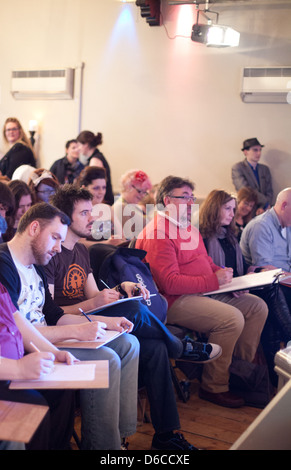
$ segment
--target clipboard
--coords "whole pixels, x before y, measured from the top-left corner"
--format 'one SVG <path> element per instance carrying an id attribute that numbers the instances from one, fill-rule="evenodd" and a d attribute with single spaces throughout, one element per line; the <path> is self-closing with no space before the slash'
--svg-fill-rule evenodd
<path id="1" fill-rule="evenodd" d="M 253 273 L 247 274 L 242 276 L 234 277 L 231 282 L 222 286 L 218 289 L 213 291 L 203 293 L 204 296 L 233 292 L 244 290 L 249 290 L 259 288 L 265 286 L 270 285 L 275 282 L 278 282 L 280 275 L 282 275 L 282 269 L 274 269 L 257 273 Z"/>
<path id="2" fill-rule="evenodd" d="M 97 349 L 117 338 L 121 335 L 125 333 L 125 331 L 121 332 L 116 331 L 112 330 L 106 330 L 105 335 L 98 339 L 90 341 L 82 341 L 71 339 L 65 340 L 54 344 L 57 348 L 66 349 Z"/>
<path id="3" fill-rule="evenodd" d="M 282 277 L 279 278 L 279 283 L 285 286 L 290 287 L 291 287 L 291 273 L 290 275 L 282 274 Z"/>
<path id="4" fill-rule="evenodd" d="M 129 297 L 121 298 L 114 302 L 109 303 L 93 309 L 85 312 L 87 314 L 95 314 L 98 312 L 113 306 L 126 302 L 136 300 L 143 300 L 143 296 L 140 295 L 140 296 Z M 150 294 L 150 297 L 156 296 L 158 294 Z"/>

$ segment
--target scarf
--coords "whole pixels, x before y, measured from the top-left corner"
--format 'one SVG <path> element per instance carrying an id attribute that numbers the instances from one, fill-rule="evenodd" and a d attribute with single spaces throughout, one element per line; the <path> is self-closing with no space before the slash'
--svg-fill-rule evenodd
<path id="1" fill-rule="evenodd" d="M 225 254 L 223 249 L 218 239 L 222 239 L 226 238 L 226 227 L 221 227 L 218 233 L 214 236 L 208 239 L 207 240 L 207 250 L 209 255 L 217 266 L 225 266 Z M 242 253 L 239 245 L 234 235 L 230 240 L 230 241 L 235 250 L 236 254 L 236 258 L 237 270 L 239 276 L 244 275 L 243 260 Z"/>

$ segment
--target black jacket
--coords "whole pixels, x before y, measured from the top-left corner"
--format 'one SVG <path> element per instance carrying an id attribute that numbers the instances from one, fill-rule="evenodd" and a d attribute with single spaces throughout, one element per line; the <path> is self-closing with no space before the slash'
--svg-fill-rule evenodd
<path id="1" fill-rule="evenodd" d="M 18 301 L 21 290 L 21 280 L 9 250 L 7 243 L 2 243 L 0 246 L 0 281 L 7 290 L 16 309 L 18 309 Z M 43 282 L 45 291 L 45 303 L 43 309 L 46 321 L 48 325 L 56 325 L 58 321 L 64 314 L 64 313 L 61 307 L 57 306 L 51 296 L 48 286 L 47 280 L 42 267 L 34 265 Z"/>
<path id="2" fill-rule="evenodd" d="M 56 160 L 51 167 L 50 170 L 57 178 L 60 184 L 64 184 L 65 182 L 72 183 L 73 183 L 76 178 L 78 177 L 82 170 L 83 170 L 84 166 L 81 162 L 77 162 L 77 166 L 73 167 L 65 156 L 63 158 Z"/>
<path id="3" fill-rule="evenodd" d="M 31 166 L 36 167 L 36 162 L 32 150 L 28 147 L 22 143 L 18 142 L 4 155 L 0 162 L 0 170 L 3 176 L 5 175 L 11 179 L 14 172 L 19 166 L 26 164 Z"/>

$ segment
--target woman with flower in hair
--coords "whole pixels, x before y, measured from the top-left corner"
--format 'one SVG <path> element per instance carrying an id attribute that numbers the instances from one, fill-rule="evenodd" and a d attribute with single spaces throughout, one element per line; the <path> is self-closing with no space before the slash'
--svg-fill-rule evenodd
<path id="1" fill-rule="evenodd" d="M 8 150 L 1 160 L 0 163 L 0 171 L 3 176 L 7 176 L 10 180 L 14 172 L 19 166 L 25 164 L 33 166 L 31 167 L 36 167 L 36 161 L 31 144 L 22 127 L 18 119 L 11 117 L 6 119 L 3 129 L 3 138 Z"/>
<path id="2" fill-rule="evenodd" d="M 121 193 L 119 198 L 115 202 L 113 206 L 114 210 L 114 217 L 117 217 L 122 226 L 124 236 L 128 239 L 136 238 L 146 224 L 146 215 L 143 210 L 141 205 L 139 203 L 144 199 L 148 192 L 152 188 L 152 184 L 147 174 L 141 170 L 130 170 L 121 177 Z"/>

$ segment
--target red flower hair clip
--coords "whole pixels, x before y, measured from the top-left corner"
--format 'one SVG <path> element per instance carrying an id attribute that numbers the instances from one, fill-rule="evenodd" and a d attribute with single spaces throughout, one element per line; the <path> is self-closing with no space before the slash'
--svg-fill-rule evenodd
<path id="1" fill-rule="evenodd" d="M 148 178 L 147 174 L 145 172 L 141 171 L 137 171 L 134 176 L 134 180 L 142 183 L 146 181 Z"/>

